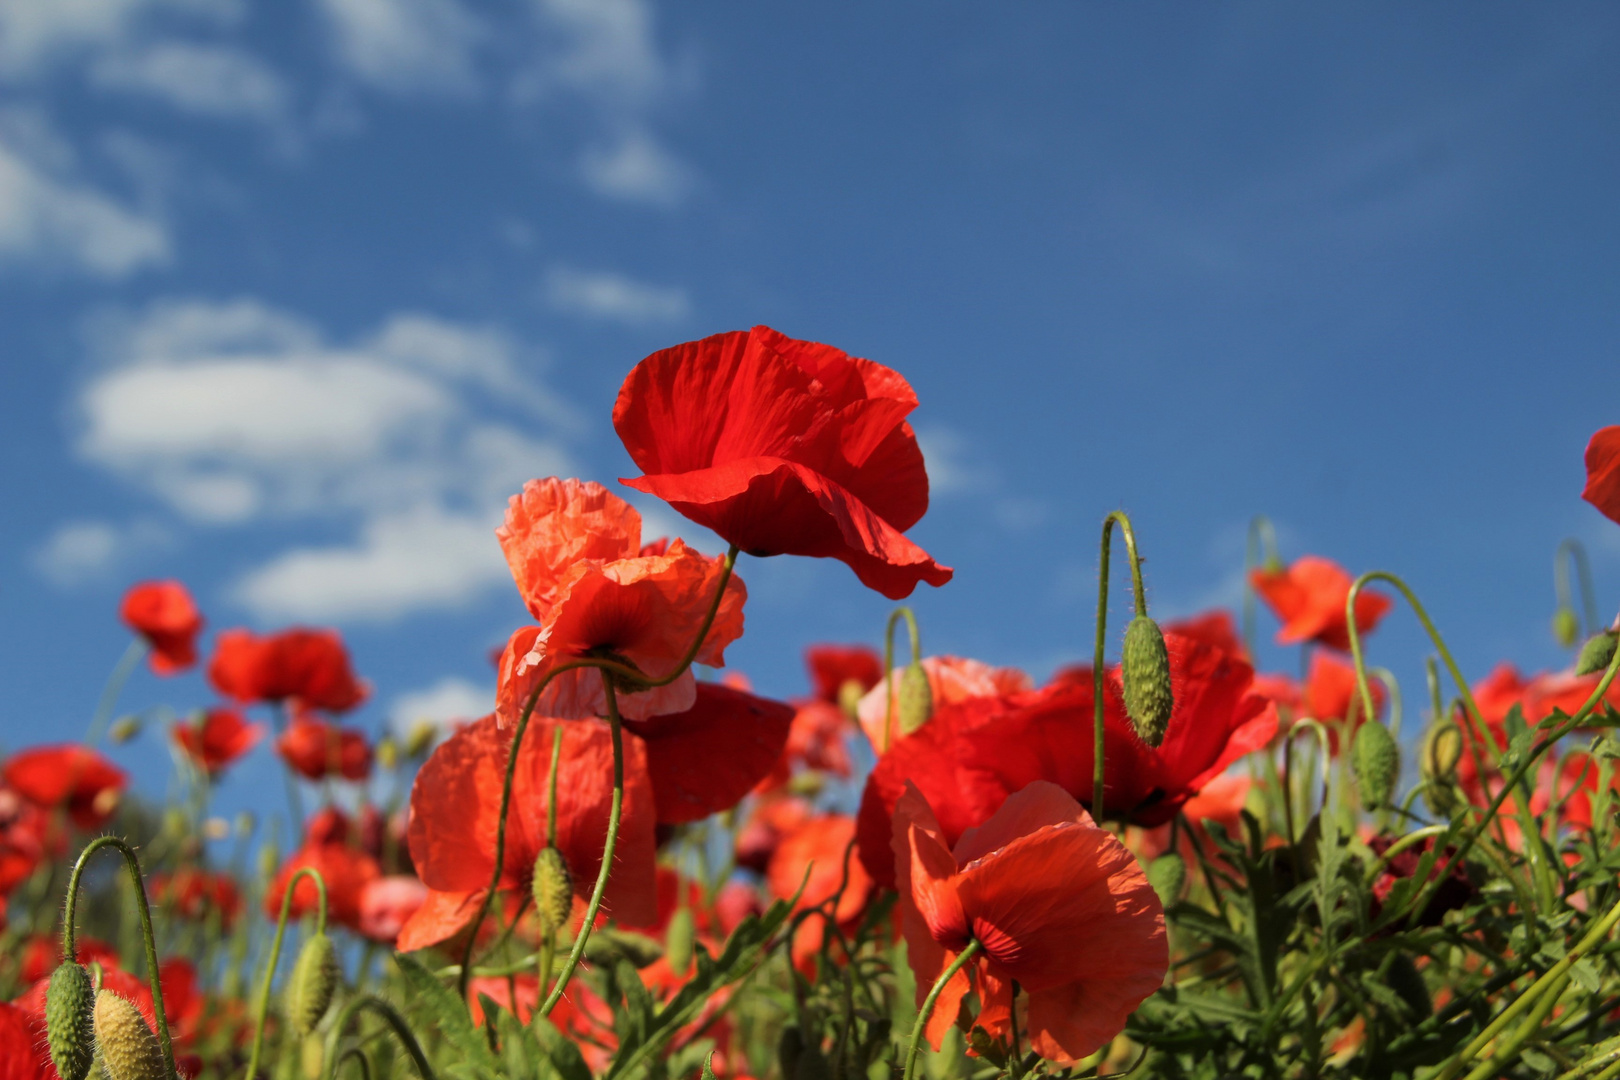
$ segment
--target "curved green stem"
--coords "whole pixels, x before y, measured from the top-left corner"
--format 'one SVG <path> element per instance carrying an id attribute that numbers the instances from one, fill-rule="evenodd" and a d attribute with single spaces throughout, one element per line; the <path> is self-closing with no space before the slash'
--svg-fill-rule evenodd
<path id="1" fill-rule="evenodd" d="M 921 657 L 919 626 L 913 612 L 909 607 L 901 606 L 891 613 L 885 627 L 883 684 L 885 688 L 885 717 L 883 729 L 883 745 L 879 748 L 880 752 L 886 752 L 893 741 L 893 733 L 895 698 L 893 681 L 894 657 L 893 639 L 896 622 L 903 617 L 907 621 L 913 663 L 920 663 Z"/>
<path id="2" fill-rule="evenodd" d="M 371 1080 L 372 1075 L 369 1063 L 362 1050 L 358 1047 L 349 1047 L 338 1059 L 332 1071 L 335 1077 L 345 1061 L 352 1059 L 356 1061 L 360 1068 L 362 1080 Z"/>
<path id="3" fill-rule="evenodd" d="M 300 880 L 307 876 L 314 881 L 318 895 L 316 933 L 325 933 L 328 903 L 327 891 L 323 876 L 312 867 L 303 867 L 292 875 L 284 893 L 276 928 L 265 972 L 260 989 L 255 1027 L 246 1080 L 256 1080 L 274 975 L 280 959 L 285 932 L 296 887 Z"/>
<path id="4" fill-rule="evenodd" d="M 1253 657 L 1255 645 L 1257 605 L 1255 592 L 1248 572 L 1262 565 L 1269 567 L 1280 565 L 1274 529 L 1268 518 L 1263 515 L 1255 515 L 1249 524 L 1245 556 L 1244 593 L 1242 615 L 1242 630 L 1245 649 Z"/>
<path id="5" fill-rule="evenodd" d="M 335 1053 L 339 1041 L 349 1023 L 360 1010 L 365 1009 L 374 1012 L 390 1026 L 413 1061 L 422 1080 L 437 1080 L 419 1042 L 401 1015 L 387 1002 L 376 995 L 360 995 L 346 1003 L 326 1035 L 323 1074 L 323 1080 L 334 1080 L 337 1066 L 341 1060 Z"/>
<path id="6" fill-rule="evenodd" d="M 137 636 L 129 644 L 110 674 L 101 694 L 84 739 L 85 745 L 93 747 L 99 743 L 112 719 L 112 713 L 123 688 L 139 663 L 149 652 L 150 646 L 144 637 Z"/>
<path id="7" fill-rule="evenodd" d="M 462 960 L 458 991 L 465 1001 L 478 931 L 492 904 L 504 870 L 504 856 L 512 790 L 523 739 L 541 693 L 554 678 L 566 672 L 591 667 L 603 672 L 604 682 L 610 673 L 622 684 L 636 686 L 643 690 L 669 685 L 690 667 L 712 627 L 732 575 L 739 548 L 733 543 L 724 557 L 715 593 L 697 634 L 678 665 L 665 676 L 653 680 L 631 667 L 607 659 L 594 657 L 561 664 L 550 671 L 539 681 L 525 703 L 516 726 L 504 776 L 491 881 L 471 928 Z"/>
<path id="8" fill-rule="evenodd" d="M 1389 698 L 1391 711 L 1388 726 L 1392 735 L 1398 743 L 1400 736 L 1403 717 L 1403 706 L 1401 693 L 1398 681 L 1393 673 L 1386 667 L 1374 667 L 1368 673 L 1379 680 L 1383 685 Z M 1368 714 L 1362 718 L 1369 722 L 1376 722 L 1376 715 Z"/>
<path id="9" fill-rule="evenodd" d="M 1567 568 L 1572 562 L 1575 567 L 1581 593 L 1584 628 L 1583 639 L 1599 632 L 1600 625 L 1589 563 L 1584 545 L 1577 539 L 1570 537 L 1561 542 L 1555 554 L 1555 586 L 1560 606 L 1572 609 Z"/>
<path id="10" fill-rule="evenodd" d="M 982 947 L 976 939 L 970 941 L 951 964 L 943 971 L 930 990 L 920 1008 L 913 1027 L 903 1073 L 903 1080 L 913 1080 L 916 1062 L 925 1030 L 937 999 L 944 988 L 950 981 Z"/>
<path id="11" fill-rule="evenodd" d="M 584 952 L 609 879 L 620 825 L 624 788 L 624 758 L 620 717 L 612 680 L 604 673 L 603 680 L 613 752 L 613 791 L 610 804 L 608 825 L 600 869 L 578 934 L 559 974 L 557 981 L 539 1011 L 540 1016 L 549 1016 L 562 996 Z"/>
<path id="12" fill-rule="evenodd" d="M 139 860 L 131 846 L 122 839 L 111 836 L 101 836 L 91 841 L 81 852 L 72 870 L 67 893 L 63 939 L 64 960 L 76 962 L 75 931 L 75 912 L 82 874 L 90 858 L 103 847 L 112 847 L 123 857 L 136 898 L 141 926 L 158 1035 L 168 1076 L 172 1080 L 177 1078 L 172 1042 L 163 1000 L 159 966 L 149 906 Z"/>
<path id="13" fill-rule="evenodd" d="M 1133 581 L 1136 616 L 1146 615 L 1146 601 L 1136 540 L 1130 518 L 1122 511 L 1113 511 L 1105 517 L 1102 527 L 1100 547 L 1098 610 L 1095 631 L 1093 675 L 1093 744 L 1094 754 L 1092 816 L 1099 822 L 1103 819 L 1105 799 L 1104 737 L 1105 727 L 1104 672 L 1111 536 L 1117 522 L 1124 537 Z"/>

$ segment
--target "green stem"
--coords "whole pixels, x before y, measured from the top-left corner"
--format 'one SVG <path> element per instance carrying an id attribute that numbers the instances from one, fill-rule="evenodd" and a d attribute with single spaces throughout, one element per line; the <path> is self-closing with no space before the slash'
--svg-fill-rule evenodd
<path id="1" fill-rule="evenodd" d="M 150 647 L 145 638 L 138 636 L 131 641 L 110 674 L 101 694 L 84 740 L 86 746 L 94 747 L 101 741 L 112 718 L 112 714 L 123 688 L 139 663 L 147 654 Z"/>
<path id="2" fill-rule="evenodd" d="M 1576 538 L 1566 538 L 1559 546 L 1555 555 L 1555 582 L 1559 603 L 1565 607 L 1574 608 L 1569 596 L 1568 565 L 1574 563 L 1581 593 L 1585 632 L 1582 639 L 1597 633 L 1600 628 L 1597 606 L 1587 554 L 1583 544 Z"/>
<path id="3" fill-rule="evenodd" d="M 1105 800 L 1104 738 L 1105 726 L 1104 671 L 1111 538 L 1114 525 L 1118 524 L 1124 537 L 1133 581 L 1136 616 L 1146 616 L 1146 602 L 1136 541 L 1129 517 L 1122 511 L 1114 511 L 1106 516 L 1102 526 L 1100 549 L 1098 608 L 1095 631 L 1093 675 L 1093 744 L 1094 754 L 1093 787 L 1091 814 L 1096 821 L 1103 821 Z"/>
<path id="4" fill-rule="evenodd" d="M 1246 546 L 1242 622 L 1243 641 L 1247 652 L 1253 658 L 1255 647 L 1257 604 L 1255 591 L 1251 582 L 1249 572 L 1261 565 L 1271 566 L 1281 563 L 1278 556 L 1274 529 L 1269 519 L 1262 515 L 1256 515 L 1249 524 Z"/>
<path id="5" fill-rule="evenodd" d="M 63 937 L 64 960 L 76 962 L 75 931 L 75 913 L 82 874 L 90 858 L 103 847 L 112 847 L 123 857 L 137 901 L 158 1033 L 168 1077 L 173 1080 L 178 1077 L 163 999 L 158 959 L 149 906 L 139 860 L 132 848 L 122 839 L 111 836 L 101 836 L 91 841 L 81 852 L 73 868 L 68 886 Z"/>
<path id="6" fill-rule="evenodd" d="M 918 624 L 914 614 L 909 607 L 902 606 L 892 612 L 886 624 L 884 643 L 884 663 L 883 684 L 885 688 L 885 714 L 881 752 L 886 752 L 893 741 L 894 708 L 895 698 L 892 673 L 894 668 L 893 636 L 897 621 L 903 617 L 907 621 L 913 663 L 921 663 L 920 634 Z"/>
<path id="7" fill-rule="evenodd" d="M 436 1080 L 435 1074 L 415 1035 L 394 1007 L 382 999 L 373 995 L 361 995 L 345 1004 L 326 1036 L 323 1075 L 324 1080 L 334 1080 L 337 1066 L 341 1059 L 334 1053 L 345 1029 L 354 1016 L 362 1009 L 370 1010 L 379 1016 L 391 1027 L 413 1061 L 422 1080 Z"/>
<path id="8" fill-rule="evenodd" d="M 325 933 L 328 903 L 326 886 L 322 875 L 312 867 L 303 867 L 291 876 L 284 894 L 267 965 L 260 989 L 255 1027 L 246 1080 L 256 1080 L 274 975 L 280 959 L 284 936 L 296 887 L 299 881 L 306 876 L 314 881 L 318 895 L 316 933 Z"/>
<path id="9" fill-rule="evenodd" d="M 965 965 L 982 947 L 976 939 L 970 941 L 951 964 L 943 971 L 933 985 L 921 1006 L 914 1022 L 903 1074 L 903 1080 L 913 1080 L 916 1062 L 925 1030 L 937 999 L 944 988 Z"/>
<path id="10" fill-rule="evenodd" d="M 358 1047 L 349 1047 L 338 1059 L 333 1069 L 334 1077 L 341 1068 L 345 1061 L 352 1059 L 358 1063 L 362 1080 L 372 1080 L 371 1069 L 363 1051 Z"/>
<path id="11" fill-rule="evenodd" d="M 561 751 L 563 739 L 563 730 L 561 726 L 553 728 L 553 735 L 548 777 L 548 794 L 546 840 L 547 846 L 555 847 L 557 842 L 557 818 L 558 782 Z"/>
<path id="12" fill-rule="evenodd" d="M 613 793 L 611 798 L 607 831 L 600 869 L 580 929 L 555 984 L 540 1010 L 540 1016 L 549 1016 L 562 996 L 584 952 L 609 879 L 620 825 L 624 788 L 624 759 L 620 718 L 612 679 L 604 672 L 603 681 L 613 753 Z"/>

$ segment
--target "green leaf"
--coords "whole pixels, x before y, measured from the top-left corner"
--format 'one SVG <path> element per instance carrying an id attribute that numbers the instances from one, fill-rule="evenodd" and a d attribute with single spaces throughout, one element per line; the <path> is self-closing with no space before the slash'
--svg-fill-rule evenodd
<path id="1" fill-rule="evenodd" d="M 1589 993 L 1596 994 L 1600 991 L 1602 982 L 1600 973 L 1595 965 L 1588 959 L 1582 958 L 1575 961 L 1569 970 L 1570 977 L 1576 984 Z"/>
<path id="2" fill-rule="evenodd" d="M 498 1071 L 498 1064 L 485 1036 L 474 1026 L 468 1010 L 453 991 L 446 986 L 427 968 L 408 954 L 396 953 L 394 959 L 406 981 L 413 1007 L 425 1011 L 432 1026 L 452 1047 L 466 1065 L 494 1072 Z"/>
<path id="3" fill-rule="evenodd" d="M 537 1013 L 531 1020 L 529 1027 L 533 1033 L 541 1051 L 546 1057 L 560 1080 L 592 1080 L 592 1075 L 577 1045 L 566 1037 L 546 1018 Z"/>
<path id="4" fill-rule="evenodd" d="M 485 995 L 481 995 L 487 1023 L 493 1022 L 497 1034 L 507 1080 L 540 1080 L 540 1066 L 544 1058 L 536 1036 L 532 1030 L 511 1013 L 494 1005 Z"/>

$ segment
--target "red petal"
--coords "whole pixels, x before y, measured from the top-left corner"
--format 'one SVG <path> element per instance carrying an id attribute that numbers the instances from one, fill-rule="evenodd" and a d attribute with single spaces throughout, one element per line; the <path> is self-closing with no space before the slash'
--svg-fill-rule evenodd
<path id="1" fill-rule="evenodd" d="M 695 821 L 736 805 L 770 771 L 782 753 L 794 716 L 793 707 L 714 683 L 698 683 L 695 689 L 696 701 L 688 711 L 626 724 L 644 741 L 659 823 L 674 824 Z"/>
<path id="2" fill-rule="evenodd" d="M 1593 435 L 1584 453 L 1587 477 L 1582 497 L 1612 521 L 1620 523 L 1620 426 L 1608 426 Z"/>

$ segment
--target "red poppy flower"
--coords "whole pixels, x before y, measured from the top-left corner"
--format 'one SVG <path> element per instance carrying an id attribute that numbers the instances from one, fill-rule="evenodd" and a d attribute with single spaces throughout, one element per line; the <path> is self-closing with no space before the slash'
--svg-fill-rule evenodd
<path id="1" fill-rule="evenodd" d="M 229 930 L 242 905 L 241 895 L 235 880 L 228 874 L 211 872 L 193 867 L 183 867 L 171 873 L 152 874 L 150 889 L 153 903 L 172 907 L 176 913 L 188 919 L 205 920 L 217 914 L 223 930 Z"/>
<path id="2" fill-rule="evenodd" d="M 298 714 L 276 742 L 277 751 L 291 768 L 309 780 L 319 780 L 329 776 L 339 776 L 350 781 L 361 781 L 369 776 L 372 757 L 371 749 L 362 734 L 304 714 Z"/>
<path id="3" fill-rule="evenodd" d="M 336 713 L 348 712 L 368 697 L 368 686 L 354 676 L 346 647 L 336 631 L 294 628 L 262 638 L 246 629 L 227 630 L 220 635 L 208 668 L 209 680 L 219 692 L 241 703 L 295 701 L 305 707 Z"/>
<path id="4" fill-rule="evenodd" d="M 976 660 L 951 656 L 923 657 L 921 664 L 928 678 L 934 710 L 974 698 L 1012 694 L 1029 689 L 1034 685 L 1028 675 L 1016 668 L 997 668 Z M 897 704 L 902 670 L 897 667 L 891 674 L 888 689 L 879 681 L 860 701 L 857 708 L 858 719 L 870 742 L 882 753 L 899 737 L 897 707 L 891 707 L 891 696 Z"/>
<path id="5" fill-rule="evenodd" d="M 1013 982 L 1027 1001 L 1027 1015 L 1019 1025 L 1036 1054 L 1066 1065 L 1092 1054 L 1119 1033 L 1136 1007 L 1159 988 L 1169 965 L 1163 908 L 1135 858 L 1058 786 L 1038 781 L 1009 797 L 991 818 L 950 845 L 922 793 L 910 785 L 895 807 L 893 849 L 902 925 L 920 1004 L 940 975 L 973 940 L 982 951 L 943 988 L 927 1024 L 927 1035 L 936 1049 L 970 989 L 977 989 L 981 1003 L 977 1022 L 1006 1047 L 1012 1032 Z"/>
<path id="6" fill-rule="evenodd" d="M 406 952 L 444 941 L 467 928 L 475 917 L 492 876 L 501 795 L 511 740 L 490 716 L 457 732 L 438 747 L 420 770 L 413 786 L 408 840 L 418 875 L 431 892 L 423 906 L 402 928 L 397 947 Z M 532 718 L 515 769 L 500 886 L 524 894 L 530 888 L 535 861 L 546 842 L 552 732 L 561 729 L 563 742 L 559 765 L 556 845 L 568 865 L 579 910 L 591 891 L 600 868 L 612 791 L 611 735 L 604 725 L 569 723 L 547 717 Z M 625 792 L 613 869 L 604 896 L 604 908 L 623 923 L 644 924 L 656 917 L 655 799 L 648 776 L 647 753 L 639 737 L 625 735 Z"/>
<path id="7" fill-rule="evenodd" d="M 890 815 L 908 780 L 914 782 L 935 809 L 949 841 L 987 820 L 1010 794 L 1037 780 L 1053 781 L 1084 804 L 1093 801 L 1093 700 L 1090 676 L 1013 696 L 973 698 L 939 710 L 927 725 L 895 743 L 869 776 L 859 815 L 861 846 L 868 870 L 878 882 L 888 884 L 886 860 L 870 857 L 890 830 Z M 1275 705 L 1251 691 L 1252 671 L 1248 664 L 1206 643 L 1166 633 L 1175 705 L 1161 746 L 1149 747 L 1138 737 L 1125 711 L 1118 667 L 1110 669 L 1105 680 L 1105 814 L 1146 828 L 1169 822 L 1187 802 L 1237 759 L 1266 745 L 1278 728 Z"/>
<path id="8" fill-rule="evenodd" d="M 281 904 L 293 875 L 304 867 L 313 868 L 321 874 L 327 889 L 329 921 L 358 931 L 360 927 L 361 898 L 366 886 L 380 876 L 380 869 L 375 859 L 363 851 L 344 842 L 317 842 L 306 839 L 304 845 L 283 865 L 264 894 L 264 911 L 270 920 L 278 919 Z M 317 887 L 305 876 L 294 888 L 290 917 L 296 919 L 315 912 L 318 901 Z"/>
<path id="9" fill-rule="evenodd" d="M 1346 601 L 1354 579 L 1333 561 L 1315 556 L 1304 556 L 1285 569 L 1255 569 L 1250 572 L 1250 583 L 1282 623 L 1277 638 L 1278 643 L 1293 644 L 1312 641 L 1343 651 L 1349 650 L 1348 628 L 1345 617 Z M 1364 589 L 1358 595 L 1355 609 L 1358 630 L 1362 635 L 1370 632 L 1391 607 L 1391 601 L 1383 595 Z"/>
<path id="10" fill-rule="evenodd" d="M 389 875 L 372 880 L 365 885 L 360 896 L 359 930 L 367 939 L 393 945 L 403 927 L 426 901 L 428 890 L 414 875 Z"/>
<path id="11" fill-rule="evenodd" d="M 784 836 L 796 829 L 814 813 L 806 799 L 780 792 L 774 792 L 755 801 L 736 837 L 735 858 L 738 866 L 763 874 Z"/>
<path id="12" fill-rule="evenodd" d="M 0 1080 L 54 1080 L 57 1074 L 50 1060 L 48 1047 L 23 1008 L 10 1002 L 0 1002 Z"/>
<path id="13" fill-rule="evenodd" d="M 32 747 L 13 755 L 0 771 L 5 784 L 38 807 L 47 810 L 64 809 L 75 825 L 91 832 L 103 827 L 116 809 L 128 780 L 125 773 L 94 751 L 77 744 Z"/>
<path id="14" fill-rule="evenodd" d="M 1585 451 L 1587 477 L 1582 497 L 1612 521 L 1620 523 L 1620 426 L 1608 426 L 1593 435 Z"/>
<path id="15" fill-rule="evenodd" d="M 48 979 L 63 959 L 60 936 L 56 934 L 31 936 L 23 948 L 20 972 L 22 981 L 28 983 Z M 120 962 L 117 951 L 109 944 L 98 939 L 76 935 L 75 946 L 78 962 L 88 967 L 92 962 L 99 963 L 105 968 L 117 968 Z"/>
<path id="16" fill-rule="evenodd" d="M 1334 725 L 1343 721 L 1350 715 L 1353 705 L 1358 728 L 1364 719 L 1353 665 L 1328 652 L 1318 651 L 1312 654 L 1308 675 L 1303 686 L 1287 676 L 1278 674 L 1256 675 L 1252 687 L 1253 692 L 1269 699 L 1281 710 L 1285 710 L 1291 719 L 1309 717 L 1328 724 L 1333 747 L 1338 747 L 1338 733 Z M 1382 711 L 1386 695 L 1382 683 L 1374 679 L 1368 679 L 1375 715 Z"/>
<path id="17" fill-rule="evenodd" d="M 237 709 L 222 707 L 209 710 L 201 715 L 195 723 L 178 723 L 172 730 L 173 739 L 200 769 L 212 776 L 218 774 L 257 745 L 264 733 L 264 725 L 256 723 L 248 723 Z"/>
<path id="18" fill-rule="evenodd" d="M 1248 660 L 1247 651 L 1230 613 L 1222 609 L 1215 609 L 1196 615 L 1164 623 L 1162 628 L 1165 633 L 1172 633 L 1202 641 L 1241 659 Z"/>
<path id="19" fill-rule="evenodd" d="M 824 702 L 839 704 L 844 699 L 846 684 L 854 683 L 862 695 L 880 682 L 882 678 L 882 657 L 876 650 L 862 645 L 844 646 L 820 643 L 805 650 L 806 663 L 810 673 L 815 697 Z"/>
<path id="20" fill-rule="evenodd" d="M 503 725 L 514 723 L 537 683 L 558 665 L 589 655 L 610 655 L 657 679 L 671 674 L 690 648 L 710 607 L 723 570 L 722 560 L 706 557 L 676 539 L 663 554 L 641 556 L 639 513 L 596 483 L 554 479 L 530 481 L 512 500 L 497 535 L 523 599 L 540 626 L 520 628 L 512 637 L 500 662 L 496 712 Z M 604 715 L 605 700 L 599 671 L 581 668 L 555 677 L 536 706 L 538 714 L 567 718 Z M 723 667 L 725 646 L 742 634 L 746 587 L 734 574 L 695 661 Z M 688 670 L 666 687 L 618 697 L 622 716 L 639 719 L 688 710 L 695 699 L 694 678 Z"/>
<path id="21" fill-rule="evenodd" d="M 15 791 L 5 787 L 0 787 L 0 898 L 4 898 L 13 889 L 31 876 L 44 856 L 46 850 L 43 820 L 39 809 Z"/>
<path id="22" fill-rule="evenodd" d="M 1455 851 L 1449 847 L 1440 854 L 1426 881 L 1430 883 L 1441 879 L 1416 921 L 1423 926 L 1439 926 L 1446 912 L 1467 906 L 1478 891 L 1462 864 L 1455 859 Z M 1381 870 L 1372 883 L 1371 918 L 1376 919 L 1398 880 L 1414 877 L 1424 855 L 1433 849 L 1434 841 L 1431 836 L 1398 852 Z M 1375 855 L 1381 856 L 1394 845 L 1396 837 L 1378 835 L 1367 842 Z"/>
<path id="23" fill-rule="evenodd" d="M 177 580 L 143 582 L 130 588 L 122 601 L 120 615 L 125 623 L 148 642 L 151 648 L 149 663 L 153 671 L 160 675 L 175 674 L 192 666 L 196 661 L 195 639 L 204 621 L 186 588 Z"/>
<path id="24" fill-rule="evenodd" d="M 646 475 L 622 482 L 667 501 L 679 512 L 747 552 L 760 555 L 789 554 L 836 558 L 850 566 L 863 583 L 892 599 L 906 598 L 920 581 L 943 586 L 953 574 L 903 535 L 928 509 L 928 484 L 923 458 L 906 416 L 918 402 L 909 384 L 897 372 L 822 344 L 795 340 L 761 325 L 748 332 L 730 332 L 653 353 L 626 378 L 614 408 L 614 426 L 634 462 Z"/>
<path id="25" fill-rule="evenodd" d="M 874 887 L 857 854 L 850 851 L 856 832 L 856 820 L 845 815 L 832 814 L 809 818 L 783 836 L 771 858 L 765 877 L 767 889 L 775 898 L 792 898 L 804 885 L 794 911 L 802 911 L 819 906 L 840 896 L 832 913 L 835 922 L 843 929 L 850 930 L 863 912 Z M 819 951 L 827 928 L 824 918 L 813 916 L 803 921 L 790 947 L 794 963 L 801 966 Z"/>

